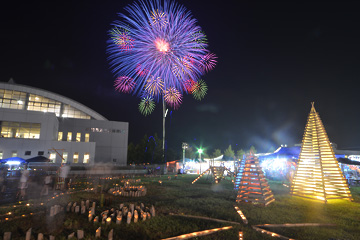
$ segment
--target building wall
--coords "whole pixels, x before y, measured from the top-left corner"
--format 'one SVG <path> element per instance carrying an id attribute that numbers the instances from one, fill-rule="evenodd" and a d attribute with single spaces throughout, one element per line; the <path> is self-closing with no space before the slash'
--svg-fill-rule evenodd
<path id="1" fill-rule="evenodd" d="M 73 153 L 79 153 L 79 164 L 81 164 L 85 152 L 90 154 L 89 163 L 110 163 L 123 166 L 127 164 L 128 127 L 128 123 L 124 122 L 109 121 L 98 113 L 77 102 L 57 94 L 43 90 L 26 86 L 9 83 L 0 83 L 0 89 L 4 89 L 13 91 L 19 91 L 25 93 L 26 98 L 21 101 L 15 95 L 11 95 L 11 100 L 14 104 L 15 109 L 11 109 L 6 106 L 0 107 L 0 121 L 15 122 L 40 123 L 40 135 L 39 139 L 28 139 L 14 137 L 9 132 L 8 137 L 0 138 L 0 150 L 3 159 L 11 157 L 13 151 L 17 151 L 17 156 L 26 159 L 33 157 L 38 156 L 39 152 L 44 152 L 44 156 L 49 158 L 55 151 L 51 149 L 58 149 L 59 154 L 65 150 L 68 154 L 68 162 L 73 164 Z M 87 114 L 92 119 L 85 119 L 69 118 L 58 113 L 58 118 L 55 113 L 42 111 L 27 110 L 28 102 L 30 94 L 34 94 L 61 102 L 61 110 L 67 104 Z M 72 140 L 68 142 L 67 137 L 68 132 L 72 132 Z M 76 133 L 81 133 L 81 137 L 80 142 L 76 140 Z M 6 93 L 0 97 L 4 101 L 9 101 L 9 97 L 5 97 Z M 58 140 L 58 131 L 63 132 L 63 138 Z M 56 155 L 56 163 L 61 163 L 61 157 Z M 85 141 L 85 134 L 90 133 L 89 141 Z M 40 96 L 37 101 L 41 101 Z"/>
<path id="2" fill-rule="evenodd" d="M 40 136 L 40 140 L 55 140 L 57 135 L 58 129 L 58 120 L 54 113 L 50 113 L 34 112 L 28 111 L 8 109 L 0 109 L 0 121 L 18 122 L 35 123 L 41 123 Z"/>
<path id="3" fill-rule="evenodd" d="M 73 140 L 74 142 L 77 133 L 81 133 L 81 141 L 84 141 L 85 134 L 88 133 L 90 134 L 90 142 L 96 142 L 95 158 L 97 163 L 111 163 L 122 166 L 126 165 L 127 161 L 128 132 L 128 123 L 124 122 L 107 121 L 99 120 L 93 120 L 75 119 L 65 118 L 63 119 L 59 119 L 59 132 L 63 132 L 63 141 L 66 141 L 66 139 L 68 132 L 72 132 Z"/>

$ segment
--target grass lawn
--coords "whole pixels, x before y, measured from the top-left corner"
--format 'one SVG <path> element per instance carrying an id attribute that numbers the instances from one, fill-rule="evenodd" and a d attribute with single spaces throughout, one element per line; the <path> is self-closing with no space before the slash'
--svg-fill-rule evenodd
<path id="1" fill-rule="evenodd" d="M 107 235 L 110 229 L 114 229 L 114 239 L 162 239 L 192 232 L 227 226 L 233 226 L 231 230 L 223 231 L 210 235 L 194 238 L 195 239 L 238 239 L 238 231 L 244 231 L 244 239 L 276 239 L 270 236 L 262 234 L 251 228 L 252 225 L 267 224 L 298 223 L 329 223 L 336 224 L 336 227 L 309 227 L 273 228 L 269 230 L 291 238 L 306 240 L 311 239 L 321 240 L 326 239 L 360 239 L 360 187 L 351 189 L 355 201 L 337 200 L 330 201 L 326 204 L 312 200 L 289 196 L 289 189 L 278 182 L 269 182 L 276 200 L 267 207 L 255 206 L 248 204 L 237 204 L 249 221 L 248 225 L 243 224 L 240 217 L 234 209 L 236 194 L 233 190 L 233 185 L 228 179 L 215 185 L 210 177 L 205 176 L 192 185 L 191 183 L 198 175 L 178 175 L 176 180 L 173 175 L 169 181 L 166 176 L 151 178 L 142 177 L 141 182 L 135 184 L 147 186 L 147 196 L 137 198 L 113 196 L 105 193 L 105 199 L 109 200 L 104 207 L 100 207 L 100 194 L 81 192 L 57 198 L 48 202 L 47 207 L 57 204 L 65 205 L 69 202 L 91 199 L 97 201 L 96 215 L 103 211 L 112 207 L 119 208 L 120 203 L 128 204 L 133 203 L 138 204 L 143 203 L 149 207 L 154 204 L 156 211 L 156 217 L 148 220 L 129 224 L 123 223 L 119 225 L 113 223 L 108 226 L 97 223 L 88 223 L 87 214 L 62 213 L 51 219 L 45 214 L 40 214 L 15 220 L 0 223 L 0 240 L 5 231 L 11 231 L 14 239 L 24 239 L 25 233 L 31 226 L 34 233 L 32 238 L 37 240 L 37 233 L 42 232 L 46 240 L 49 234 L 55 235 L 59 239 L 67 239 L 67 235 L 79 229 L 85 230 L 85 239 L 94 239 L 95 230 L 101 225 L 103 234 L 101 239 L 107 239 Z M 16 215 L 27 214 L 31 212 L 45 211 L 45 205 L 34 207 L 19 207 L 14 211 L 13 207 L 0 208 L 0 215 L 10 211 Z M 201 216 L 237 222 L 241 224 L 220 223 L 215 221 L 175 216 L 170 214 L 179 214 Z M 120 184 L 120 180 L 109 180 L 107 186 L 109 187 L 116 183 Z M 160 179 L 163 185 L 158 184 Z M 79 189 L 82 184 L 78 184 Z"/>

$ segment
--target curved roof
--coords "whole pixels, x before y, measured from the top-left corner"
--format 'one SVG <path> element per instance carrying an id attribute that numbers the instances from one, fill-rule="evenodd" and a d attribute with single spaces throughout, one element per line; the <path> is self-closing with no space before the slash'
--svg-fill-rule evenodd
<path id="1" fill-rule="evenodd" d="M 0 89 L 12 90 L 29 93 L 38 95 L 54 100 L 58 101 L 62 103 L 67 104 L 85 113 L 91 117 L 92 118 L 98 120 L 107 120 L 105 117 L 91 109 L 80 103 L 71 99 L 55 93 L 37 88 L 18 84 L 10 83 L 0 82 Z"/>

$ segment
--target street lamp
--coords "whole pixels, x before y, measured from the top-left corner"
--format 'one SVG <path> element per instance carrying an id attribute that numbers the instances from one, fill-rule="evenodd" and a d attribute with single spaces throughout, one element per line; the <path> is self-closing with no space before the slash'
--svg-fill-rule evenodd
<path id="1" fill-rule="evenodd" d="M 185 170 L 185 151 L 188 147 L 188 144 L 184 142 L 182 143 L 183 153 L 183 174 Z"/>
<path id="2" fill-rule="evenodd" d="M 204 151 L 200 148 L 199 150 L 198 148 L 199 157 L 200 165 L 200 169 L 199 174 L 201 174 L 201 155 L 203 152 Z"/>

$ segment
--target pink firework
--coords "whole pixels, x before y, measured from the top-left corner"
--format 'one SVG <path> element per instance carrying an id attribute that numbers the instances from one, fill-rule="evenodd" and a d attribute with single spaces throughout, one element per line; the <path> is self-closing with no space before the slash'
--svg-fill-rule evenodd
<path id="1" fill-rule="evenodd" d="M 175 88 L 170 88 L 165 91 L 164 99 L 167 104 L 175 109 L 177 109 L 180 105 L 182 101 L 182 94 Z"/>
<path id="2" fill-rule="evenodd" d="M 145 76 L 147 75 L 149 71 L 145 68 L 143 68 L 139 63 L 136 68 L 136 71 L 137 75 L 141 76 Z"/>
<path id="3" fill-rule="evenodd" d="M 196 83 L 194 80 L 190 79 L 188 81 L 187 79 L 184 83 L 184 90 L 188 92 L 189 93 L 191 93 L 193 88 L 193 87 Z"/>
<path id="4" fill-rule="evenodd" d="M 208 53 L 202 57 L 203 69 L 204 71 L 208 72 L 212 70 L 216 65 L 217 61 L 217 56 L 213 53 Z"/>
<path id="5" fill-rule="evenodd" d="M 135 86 L 133 79 L 125 76 L 120 76 L 122 77 L 118 77 L 114 82 L 115 89 L 120 92 L 128 93 L 132 92 Z"/>

